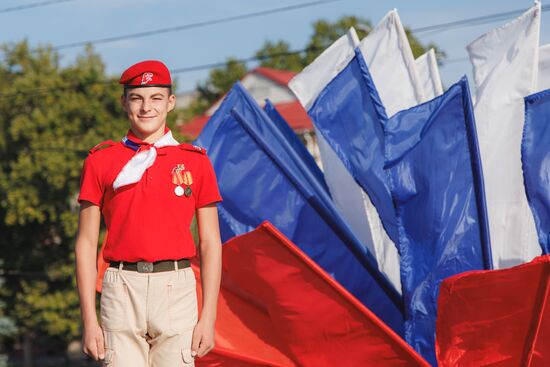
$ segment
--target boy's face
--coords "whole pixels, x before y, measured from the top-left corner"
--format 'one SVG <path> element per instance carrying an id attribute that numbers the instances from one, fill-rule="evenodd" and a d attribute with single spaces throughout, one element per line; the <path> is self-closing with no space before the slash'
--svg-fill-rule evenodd
<path id="1" fill-rule="evenodd" d="M 132 127 L 142 133 L 149 134 L 156 132 L 166 124 L 167 115 L 175 106 L 175 96 L 169 94 L 169 89 L 161 87 L 144 87 L 142 88 L 134 88 L 126 90 L 126 95 L 121 96 L 121 103 L 124 110 L 127 114 Z"/>

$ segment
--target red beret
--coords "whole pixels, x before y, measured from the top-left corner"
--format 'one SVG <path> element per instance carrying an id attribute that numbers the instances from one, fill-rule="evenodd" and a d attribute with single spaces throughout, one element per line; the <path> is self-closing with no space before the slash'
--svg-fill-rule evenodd
<path id="1" fill-rule="evenodd" d="M 127 87 L 152 87 L 154 86 L 171 87 L 171 78 L 169 70 L 164 63 L 156 60 L 147 60 L 135 64 L 124 71 L 120 78 L 119 83 L 124 85 Z"/>

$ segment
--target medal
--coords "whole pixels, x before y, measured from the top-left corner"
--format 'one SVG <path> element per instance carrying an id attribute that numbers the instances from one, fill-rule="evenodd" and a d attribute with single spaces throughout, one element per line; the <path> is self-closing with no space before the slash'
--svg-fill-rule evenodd
<path id="1" fill-rule="evenodd" d="M 172 183 L 176 185 L 174 192 L 176 196 L 180 196 L 184 195 L 188 197 L 192 195 L 192 190 L 190 186 L 193 182 L 192 174 L 188 171 L 184 171 L 186 167 L 182 164 L 178 164 L 177 166 L 173 168 L 172 173 Z M 185 189 L 180 185 L 186 185 Z"/>

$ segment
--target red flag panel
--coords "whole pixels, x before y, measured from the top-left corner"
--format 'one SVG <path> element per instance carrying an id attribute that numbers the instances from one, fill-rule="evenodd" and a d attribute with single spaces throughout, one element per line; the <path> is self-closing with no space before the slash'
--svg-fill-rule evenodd
<path id="1" fill-rule="evenodd" d="M 233 287 L 237 287 L 253 301 L 265 309 L 270 318 L 272 325 L 271 333 L 277 335 L 286 345 L 290 358 L 300 366 L 427 366 L 428 364 L 398 336 L 272 225 L 266 221 L 253 231 L 227 241 L 223 249 L 223 278 Z M 241 317 L 247 318 L 247 314 L 241 313 Z"/>
<path id="2" fill-rule="evenodd" d="M 476 271 L 464 273 L 448 278 L 442 283 L 438 303 L 438 315 L 436 331 L 437 339 L 436 350 L 439 366 L 479 366 L 484 365 L 505 366 L 550 366 L 550 307 L 549 292 L 550 254 L 537 258 L 529 263 L 507 269 L 491 271 Z"/>
<path id="3" fill-rule="evenodd" d="M 272 325 L 269 316 L 264 309 L 229 289 L 223 280 L 218 299 L 215 338 L 215 347 L 204 357 L 195 359 L 197 366 L 229 366 L 267 366 L 282 367 L 295 365 L 282 351 L 282 344 L 277 335 L 272 332 Z M 197 281 L 197 296 L 200 313 L 202 301 L 202 286 L 200 278 L 200 269 L 197 260 L 193 260 L 192 265 Z"/>

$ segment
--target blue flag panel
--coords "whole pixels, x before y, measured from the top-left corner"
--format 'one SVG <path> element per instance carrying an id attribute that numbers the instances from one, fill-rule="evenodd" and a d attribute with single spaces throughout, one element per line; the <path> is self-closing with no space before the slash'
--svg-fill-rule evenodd
<path id="1" fill-rule="evenodd" d="M 218 206 L 222 239 L 224 242 L 232 237 L 252 230 L 264 220 L 268 220 L 395 331 L 402 336 L 403 328 L 402 299 L 378 270 L 375 260 L 352 232 L 334 206 L 329 197 L 275 125 L 238 82 L 227 95 L 219 109 L 212 117 L 196 142 L 206 148 L 215 169 L 221 193 L 224 199 Z"/>
<path id="2" fill-rule="evenodd" d="M 542 248 L 543 254 L 550 254 L 550 89 L 525 97 L 525 121 L 522 145 L 522 161 L 525 187 L 529 204 L 535 220 L 539 242 Z"/>
<path id="3" fill-rule="evenodd" d="M 398 113 L 385 123 L 386 139 L 385 143 L 386 163 L 391 190 L 396 209 L 401 257 L 401 275 L 406 314 L 405 327 L 405 339 L 427 360 L 435 366 L 435 326 L 440 282 L 447 277 L 469 270 L 491 269 L 491 258 L 483 180 L 473 114 L 467 80 L 463 78 L 443 95 L 426 103 Z"/>
<path id="4" fill-rule="evenodd" d="M 349 63 L 321 92 L 311 107 L 308 112 L 318 130 L 335 152 L 356 181 L 369 196 L 377 210 L 384 228 L 393 242 L 397 245 L 397 231 L 395 213 L 384 167 L 384 140 L 383 123 L 388 119 L 360 50 L 357 49 L 354 57 Z"/>
<path id="5" fill-rule="evenodd" d="M 295 151 L 296 154 L 310 171 L 312 175 L 316 178 L 319 184 L 326 192 L 330 197 L 330 193 L 323 174 L 313 157 L 296 134 L 270 101 L 266 99 L 265 103 L 264 110 L 271 120 Z"/>

